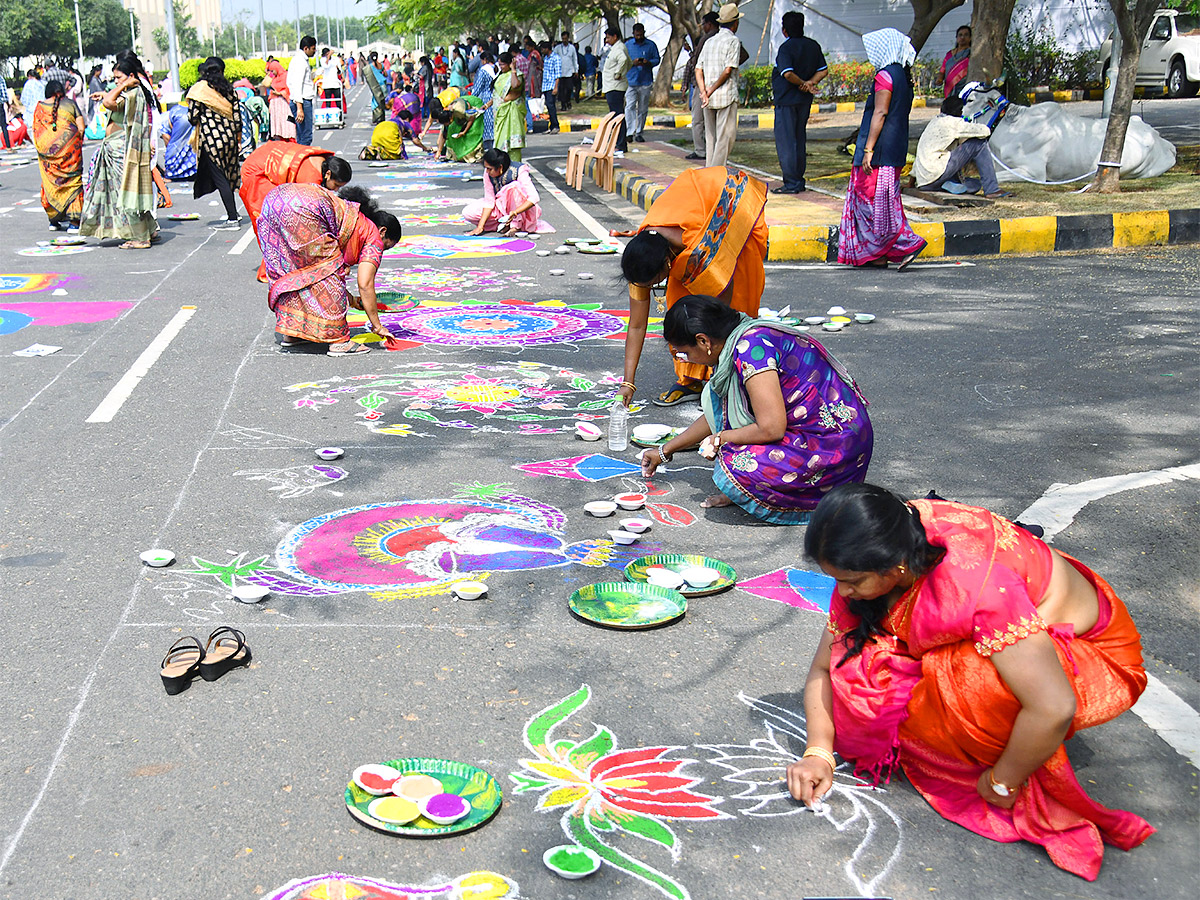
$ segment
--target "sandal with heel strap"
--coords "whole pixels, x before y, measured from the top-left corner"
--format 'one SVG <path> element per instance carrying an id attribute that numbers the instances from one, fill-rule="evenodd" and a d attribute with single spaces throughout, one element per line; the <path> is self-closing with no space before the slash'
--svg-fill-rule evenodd
<path id="1" fill-rule="evenodd" d="M 251 661 L 251 651 L 242 632 L 227 626 L 221 626 L 212 632 L 204 649 L 204 657 L 198 666 L 201 677 L 208 682 L 215 681 L 235 667 L 248 666 Z"/>
<path id="2" fill-rule="evenodd" d="M 205 655 L 204 649 L 195 636 L 187 636 L 179 639 L 169 648 L 160 666 L 160 676 L 167 695 L 176 695 L 186 689 L 199 671 Z"/>

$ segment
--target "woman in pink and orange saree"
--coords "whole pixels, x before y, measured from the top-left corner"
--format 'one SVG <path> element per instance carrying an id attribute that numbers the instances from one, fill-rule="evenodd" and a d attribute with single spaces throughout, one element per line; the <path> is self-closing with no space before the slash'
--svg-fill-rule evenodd
<path id="1" fill-rule="evenodd" d="M 1098 876 L 1105 842 L 1127 851 L 1146 841 L 1156 830 L 1134 813 L 1106 808 L 1092 799 L 1078 782 L 1062 743 L 1078 730 L 1109 721 L 1131 707 L 1147 685 L 1138 631 L 1122 602 L 1101 576 L 1010 522 L 982 509 L 940 500 L 905 501 L 880 487 L 854 484 L 834 488 L 815 509 L 805 540 L 805 553 L 836 581 L 827 631 L 818 647 L 805 689 L 808 745 L 801 759 L 788 767 L 787 782 L 793 796 L 810 805 L 831 787 L 837 753 L 854 762 L 856 771 L 881 781 L 899 769 L 940 815 L 981 835 L 1002 842 L 1028 841 L 1044 846 L 1055 865 L 1090 881 Z"/>

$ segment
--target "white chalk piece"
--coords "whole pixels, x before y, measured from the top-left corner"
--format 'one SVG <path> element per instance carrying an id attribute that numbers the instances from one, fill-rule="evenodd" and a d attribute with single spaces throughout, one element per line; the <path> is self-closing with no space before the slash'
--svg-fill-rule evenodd
<path id="1" fill-rule="evenodd" d="M 13 355 L 24 357 L 36 357 L 47 356 L 60 351 L 62 347 L 48 345 L 44 345 L 35 343 L 24 349 L 13 351 Z"/>
<path id="2" fill-rule="evenodd" d="M 839 305 L 831 306 L 825 315 L 829 316 L 845 316 L 845 309 Z"/>
<path id="3" fill-rule="evenodd" d="M 829 808 L 827 803 L 820 799 L 815 799 L 811 806 L 811 811 L 817 815 L 821 815 L 827 812 Z"/>
<path id="4" fill-rule="evenodd" d="M 58 288 L 51 292 L 53 296 L 66 296 L 68 293 L 64 288 Z"/>

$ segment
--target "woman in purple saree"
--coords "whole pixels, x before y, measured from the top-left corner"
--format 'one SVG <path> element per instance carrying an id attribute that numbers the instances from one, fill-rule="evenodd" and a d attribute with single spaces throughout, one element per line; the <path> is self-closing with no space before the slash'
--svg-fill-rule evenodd
<path id="1" fill-rule="evenodd" d="M 803 331 L 781 323 L 752 319 L 711 297 L 692 295 L 680 299 L 668 312 L 663 325 L 664 338 L 689 362 L 715 367 L 702 396 L 704 415 L 660 448 L 645 451 L 642 473 L 647 478 L 676 451 L 699 444 L 701 455 L 715 460 L 713 479 L 720 491 L 702 504 L 710 508 L 736 504 L 759 519 L 776 524 L 805 524 L 824 494 L 836 485 L 864 481 L 872 453 L 874 433 L 866 410 L 867 404 L 850 375 L 822 346 Z"/>

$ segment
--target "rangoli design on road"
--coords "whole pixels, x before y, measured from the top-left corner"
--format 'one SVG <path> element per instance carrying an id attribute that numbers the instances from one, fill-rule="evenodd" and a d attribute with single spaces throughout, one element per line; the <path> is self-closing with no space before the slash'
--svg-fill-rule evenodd
<path id="1" fill-rule="evenodd" d="M 583 455 L 515 465 L 512 467 L 534 477 L 546 476 L 578 480 L 593 483 L 607 479 L 639 473 L 640 465 L 633 461 L 611 457 L 600 453 L 592 453 Z"/>
<path id="2" fill-rule="evenodd" d="M 23 274 L 5 273 L 0 275 L 0 296 L 16 294 L 32 293 L 55 288 L 65 281 L 75 276 L 53 273 L 37 273 Z"/>
<path id="3" fill-rule="evenodd" d="M 421 884 L 403 884 L 362 876 L 331 873 L 296 879 L 266 896 L 266 900 L 514 900 L 520 899 L 518 884 L 492 871 L 476 871 L 449 880 L 441 879 Z"/>
<path id="4" fill-rule="evenodd" d="M 434 196 L 411 198 L 399 198 L 389 201 L 389 205 L 394 209 L 414 210 L 431 209 L 443 209 L 453 207 L 461 209 L 474 198 L 468 197 L 451 197 L 438 195 Z"/>
<path id="5" fill-rule="evenodd" d="M 377 600 L 388 601 L 448 594 L 453 583 L 464 579 L 485 580 L 495 573 L 584 566 L 621 568 L 645 552 L 657 552 L 661 547 L 644 545 L 635 553 L 602 539 L 568 543 L 565 536 L 566 518 L 560 509 L 509 492 L 506 484 L 475 484 L 462 486 L 456 497 L 367 504 L 321 514 L 295 527 L 276 547 L 274 567 L 265 555 L 247 561 L 245 552 L 223 564 L 192 556 L 193 568 L 180 570 L 179 575 L 205 575 L 230 588 L 241 582 L 265 586 L 277 595 L 320 597 L 363 591 Z"/>
<path id="6" fill-rule="evenodd" d="M 427 182 L 417 182 L 413 183 L 392 184 L 380 185 L 372 185 L 371 192 L 399 192 L 403 193 L 418 192 L 424 192 L 426 193 L 440 189 L 439 185 Z"/>
<path id="7" fill-rule="evenodd" d="M 44 247 L 37 246 L 16 251 L 17 255 L 28 257 L 44 257 L 72 255 L 90 252 L 97 248 L 89 246 L 48 246 Z"/>
<path id="8" fill-rule="evenodd" d="M 491 346 L 535 346 L 573 342 L 607 336 L 620 329 L 620 322 L 609 314 L 569 308 L 557 309 L 499 305 L 434 309 L 423 307 L 400 314 L 385 314 L 382 319 L 394 336 L 401 339 L 446 346 L 484 347 Z"/>
<path id="9" fill-rule="evenodd" d="M 351 401 L 355 416 L 374 433 L 398 436 L 428 436 L 420 427 L 424 425 L 483 433 L 559 434 L 574 427 L 574 422 L 603 419 L 619 378 L 609 374 L 598 380 L 571 369 L 530 361 L 485 364 L 426 362 L 410 364 L 391 373 L 346 377 L 333 375 L 318 381 L 302 382 L 284 387 L 286 393 L 300 395 L 290 401 L 292 408 L 313 410 Z"/>
<path id="10" fill-rule="evenodd" d="M 799 609 L 828 614 L 835 580 L 823 573 L 791 567 L 784 567 L 757 577 L 739 582 L 738 589 L 761 598 L 785 604 Z"/>
<path id="11" fill-rule="evenodd" d="M 454 259 L 489 258 L 529 251 L 536 246 L 534 241 L 524 239 L 489 236 L 455 235 L 418 235 L 401 239 L 393 248 L 384 252 L 384 258 Z M 422 189 L 434 189 L 430 184 Z"/>
<path id="12" fill-rule="evenodd" d="M 235 477 L 243 477 L 251 481 L 261 481 L 269 484 L 269 491 L 278 493 L 279 498 L 288 499 L 308 495 L 318 490 L 339 482 L 347 477 L 349 473 L 341 467 L 327 464 L 301 465 L 283 468 L 258 470 L 240 470 L 233 473 Z M 342 495 L 337 492 L 332 492 L 337 496 Z"/>
<path id="13" fill-rule="evenodd" d="M 91 324 L 115 318 L 132 307 L 134 303 L 123 301 L 50 301 L 8 302 L 0 297 L 0 335 L 12 333 L 29 325 L 56 326 L 79 324 Z"/>
<path id="14" fill-rule="evenodd" d="M 449 212 L 437 213 L 413 213 L 397 212 L 396 217 L 402 227 L 439 227 L 453 225 L 466 225 L 465 220 L 460 213 Z"/>
<path id="15" fill-rule="evenodd" d="M 518 269 L 494 270 L 476 267 L 466 267 L 414 265 L 398 269 L 381 269 L 376 274 L 376 288 L 407 293 L 417 293 L 437 296 L 468 291 L 486 293 L 524 289 L 536 283 L 535 279 L 525 275 Z"/>
<path id="16" fill-rule="evenodd" d="M 615 846 L 627 836 L 653 843 L 674 862 L 681 858 L 682 842 L 670 822 L 690 822 L 689 833 L 707 821 L 733 823 L 740 817 L 810 816 L 844 835 L 860 839 L 843 870 L 861 897 L 875 896 L 902 851 L 901 819 L 880 799 L 887 793 L 850 774 L 850 763 L 840 766 L 822 809 L 810 810 L 790 797 L 785 780 L 786 766 L 797 759 L 807 740 L 804 715 L 763 699 L 738 694 L 741 701 L 760 719 L 766 736 L 741 744 L 678 746 L 665 744 L 620 751 L 615 733 L 597 724 L 589 737 L 577 742 L 555 733 L 591 701 L 591 688 L 584 683 L 579 690 L 535 714 L 524 727 L 524 744 L 534 757 L 520 760 L 521 770 L 509 774 L 517 794 L 538 794 L 536 810 L 560 815 L 559 824 L 569 840 L 598 854 L 605 864 L 634 877 L 672 900 L 690 900 L 688 888 L 653 864 L 637 859 Z M 716 783 L 727 786 L 730 796 L 717 796 L 696 788 Z M 698 767 L 712 767 L 718 774 L 710 775 Z"/>
<path id="17" fill-rule="evenodd" d="M 617 738 L 610 730 L 598 724 L 590 737 L 579 742 L 555 736 L 556 730 L 590 701 L 590 687 L 585 684 L 576 692 L 534 715 L 524 727 L 524 744 L 535 758 L 520 760 L 521 770 L 510 775 L 517 794 L 532 792 L 539 794 L 537 810 L 558 813 L 562 830 L 570 840 L 597 853 L 606 865 L 628 874 L 675 900 L 686 900 L 690 895 L 684 886 L 660 870 L 629 855 L 616 846 L 618 836 L 627 835 L 657 845 L 673 862 L 680 857 L 682 846 L 669 821 L 693 822 L 729 818 L 728 814 L 716 808 L 721 799 L 694 790 L 705 779 L 683 771 L 695 760 L 675 755 L 684 748 L 676 746 L 652 746 L 618 751 Z"/>
<path id="18" fill-rule="evenodd" d="M 422 167 L 414 170 L 402 172 L 391 172 L 379 173 L 377 177 L 388 179 L 398 179 L 444 177 L 466 178 L 479 174 L 475 171 Z"/>

